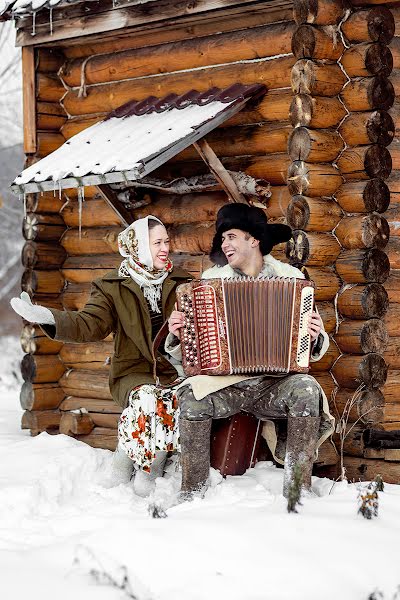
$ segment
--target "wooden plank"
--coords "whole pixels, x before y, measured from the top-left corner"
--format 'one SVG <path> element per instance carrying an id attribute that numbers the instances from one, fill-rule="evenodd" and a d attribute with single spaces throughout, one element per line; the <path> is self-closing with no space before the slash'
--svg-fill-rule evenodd
<path id="1" fill-rule="evenodd" d="M 24 140 L 24 152 L 28 154 L 36 152 L 36 101 L 35 94 L 36 90 L 35 81 L 35 49 L 32 47 L 22 49 L 22 61 L 23 83 L 23 118 Z"/>
<path id="2" fill-rule="evenodd" d="M 28 16 L 21 21 L 21 28 L 17 31 L 16 46 L 30 46 L 73 38 L 82 37 L 82 31 L 87 36 L 108 31 L 115 31 L 129 27 L 133 27 L 171 19 L 176 19 L 182 16 L 192 16 L 210 11 L 215 11 L 232 7 L 256 4 L 255 0 L 196 0 L 180 0 L 173 2 L 169 0 L 163 0 L 159 2 L 141 5 L 127 6 L 116 9 L 111 6 L 99 8 L 96 14 L 93 9 L 90 15 L 81 14 L 76 10 L 73 18 L 68 18 L 68 11 L 72 12 L 73 7 L 64 8 L 62 14 L 65 18 L 59 18 L 59 11 L 55 8 L 53 16 L 53 30 L 51 34 L 48 21 L 42 25 L 37 18 L 34 37 L 32 35 L 32 18 Z M 282 3 L 278 0 L 273 0 L 269 3 L 274 10 L 279 6 L 282 11 Z M 81 7 L 85 8 L 87 4 L 83 3 Z M 48 20 L 48 11 L 46 15 Z"/>

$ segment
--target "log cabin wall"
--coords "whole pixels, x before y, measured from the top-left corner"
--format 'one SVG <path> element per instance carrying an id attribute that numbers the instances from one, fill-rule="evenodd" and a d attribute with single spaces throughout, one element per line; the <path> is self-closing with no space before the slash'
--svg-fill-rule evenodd
<path id="1" fill-rule="evenodd" d="M 70 45 L 65 42 L 53 50 L 36 48 L 37 157 L 46 155 L 71 137 L 128 100 L 184 92 L 194 87 L 202 92 L 214 85 L 221 87 L 236 83 L 264 82 L 270 90 L 260 103 L 241 112 L 206 138 L 227 167 L 270 181 L 272 194 L 266 210 L 270 220 L 288 221 L 295 231 L 293 244 L 275 250 L 276 257 L 304 266 L 316 283 L 318 307 L 333 341 L 325 358 L 311 369 L 329 397 L 336 388 L 337 406 L 354 391 L 360 378 L 365 384 L 361 406 L 373 407 L 363 425 L 389 428 L 383 415 L 395 410 L 396 368 L 391 366 L 383 395 L 386 330 L 395 344 L 398 333 L 385 317 L 388 293 L 392 302 L 396 296 L 396 267 L 389 279 L 386 254 L 387 232 L 388 187 L 395 196 L 395 173 L 387 179 L 391 88 L 388 77 L 390 31 L 393 15 L 385 6 L 347 9 L 340 0 L 294 1 L 294 11 L 285 4 L 278 13 L 270 10 L 267 2 L 259 2 L 257 8 L 202 21 L 194 27 L 174 26 L 135 35 L 134 30 L 118 37 L 87 38 Z M 79 310 L 87 299 L 91 281 L 118 265 L 117 236 L 122 227 L 114 213 L 94 188 L 86 188 L 81 213 L 76 191 L 28 196 L 24 230 L 27 240 L 23 254 L 25 270 L 23 285 L 39 304 Z M 116 442 L 116 425 L 119 411 L 108 391 L 108 360 L 112 350 L 112 339 L 96 344 L 59 344 L 44 337 L 37 328 L 27 325 L 23 333 L 25 383 L 20 396 L 24 410 L 23 425 L 35 433 L 45 430 L 72 434 L 91 444 L 112 449 Z M 222 191 L 175 195 L 150 191 L 138 194 L 129 189 L 120 191 L 136 219 L 151 213 L 160 217 L 170 229 L 174 261 L 198 276 L 206 266 L 216 212 L 227 199 Z M 389 480 L 400 480 L 400 466 L 369 450 L 360 452 L 358 458 L 345 458 L 350 477 L 360 478 L 364 470 L 388 473 Z M 154 174 L 166 179 L 206 173 L 205 166 L 191 146 Z M 337 461 L 326 444 L 319 463 L 327 466 Z M 90 415 L 69 413 L 84 407 Z M 366 455 L 375 460 L 364 468 Z"/>

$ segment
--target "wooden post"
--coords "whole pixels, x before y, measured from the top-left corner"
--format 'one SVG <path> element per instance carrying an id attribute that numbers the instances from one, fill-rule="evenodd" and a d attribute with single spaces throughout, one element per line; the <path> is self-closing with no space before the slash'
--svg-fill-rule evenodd
<path id="1" fill-rule="evenodd" d="M 23 89 L 23 117 L 24 139 L 24 152 L 27 154 L 32 154 L 36 152 L 36 99 L 35 70 L 35 49 L 32 47 L 22 47 L 22 54 Z"/>

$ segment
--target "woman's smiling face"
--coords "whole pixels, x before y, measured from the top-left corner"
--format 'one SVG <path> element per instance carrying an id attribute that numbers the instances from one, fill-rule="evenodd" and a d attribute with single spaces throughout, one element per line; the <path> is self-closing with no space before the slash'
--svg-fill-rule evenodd
<path id="1" fill-rule="evenodd" d="M 153 267 L 158 270 L 162 270 L 166 265 L 168 259 L 170 242 L 168 234 L 165 227 L 159 224 L 149 229 L 149 240 L 150 250 L 153 262 Z"/>

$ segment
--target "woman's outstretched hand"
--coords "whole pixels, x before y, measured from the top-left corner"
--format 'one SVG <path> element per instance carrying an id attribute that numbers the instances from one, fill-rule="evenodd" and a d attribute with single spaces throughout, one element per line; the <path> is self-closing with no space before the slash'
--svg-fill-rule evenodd
<path id="1" fill-rule="evenodd" d="M 171 333 L 180 339 L 180 330 L 184 325 L 184 313 L 176 310 L 174 310 L 171 314 L 168 320 L 168 324 L 169 332 Z"/>
<path id="2" fill-rule="evenodd" d="M 12 298 L 10 303 L 15 312 L 25 319 L 25 320 L 33 323 L 53 325 L 55 324 L 54 316 L 48 308 L 37 305 L 33 305 L 29 296 L 26 292 L 22 292 L 19 298 Z"/>

